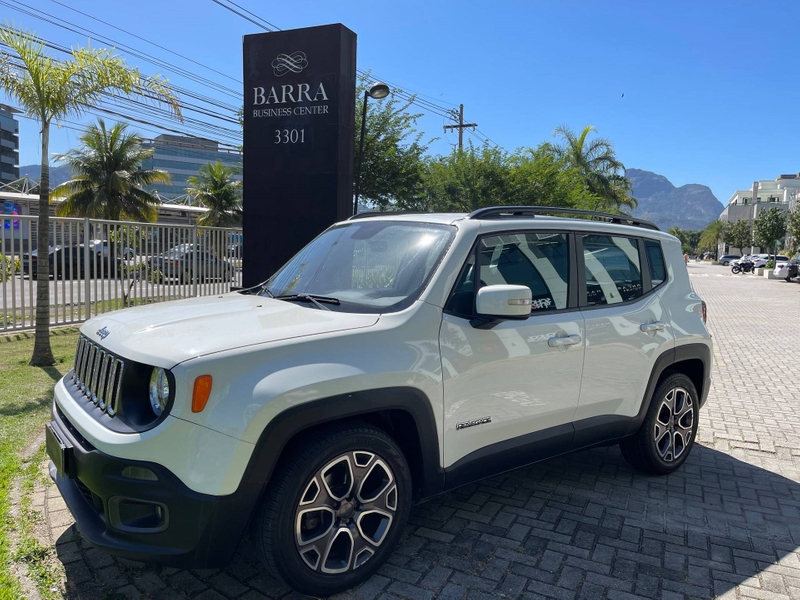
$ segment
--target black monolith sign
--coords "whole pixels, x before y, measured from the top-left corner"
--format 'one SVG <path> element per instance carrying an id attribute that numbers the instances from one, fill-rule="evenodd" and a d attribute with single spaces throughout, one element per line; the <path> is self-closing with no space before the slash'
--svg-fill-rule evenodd
<path id="1" fill-rule="evenodd" d="M 244 36 L 243 284 L 250 287 L 265 280 L 312 239 L 333 223 L 348 217 L 352 210 L 352 192 L 356 66 L 356 34 L 340 24 Z"/>

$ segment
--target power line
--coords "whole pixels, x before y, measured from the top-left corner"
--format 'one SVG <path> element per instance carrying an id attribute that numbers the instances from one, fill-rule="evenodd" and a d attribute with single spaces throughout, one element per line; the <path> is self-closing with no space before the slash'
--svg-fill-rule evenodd
<path id="1" fill-rule="evenodd" d="M 255 25 L 271 33 L 273 30 L 266 26 L 260 23 L 240 12 L 228 5 L 224 4 L 218 0 L 213 0 L 211 1 Z"/>
<path id="2" fill-rule="evenodd" d="M 241 93 L 209 79 L 195 74 L 183 68 L 121 43 L 89 29 L 55 16 L 45 11 L 27 5 L 17 0 L 0 0 L 1 5 L 79 35 L 95 39 L 104 44 L 124 50 L 130 55 L 144 61 L 210 87 L 220 92 L 240 100 Z"/>
<path id="3" fill-rule="evenodd" d="M 107 22 L 92 15 L 81 11 L 73 7 L 63 3 L 58 0 L 50 0 L 52 2 L 100 23 L 152 45 L 169 53 L 222 76 L 235 82 L 240 84 L 243 82 L 225 73 L 212 68 L 206 65 L 145 38 Z"/>
<path id="4" fill-rule="evenodd" d="M 496 147 L 499 147 L 499 144 L 498 144 L 491 139 L 482 132 L 476 128 L 474 132 L 477 136 L 475 137 L 480 136 L 478 139 L 484 138 L 482 140 L 488 142 Z"/>
<path id="5" fill-rule="evenodd" d="M 238 141 L 241 135 L 239 131 L 226 128 L 195 118 L 185 116 L 184 123 L 198 128 L 206 134 L 210 133 L 221 134 Z M 233 117 L 229 117 L 212 112 L 201 106 L 178 100 L 178 104 L 182 109 L 212 117 L 216 119 L 238 125 L 239 121 Z M 151 112 L 155 112 L 154 116 L 158 116 L 169 121 L 179 120 L 168 110 L 159 106 L 151 106 L 131 98 L 120 98 L 124 102 L 133 103 L 147 108 Z M 37 38 L 39 42 L 49 47 L 64 53 L 71 54 L 70 50 Z M 5 53 L 19 69 L 25 66 L 13 55 Z M 154 96 L 147 96 L 156 103 L 159 99 Z M 0 43 L 0 46 L 9 47 L 5 44 Z"/>
<path id="6" fill-rule="evenodd" d="M 244 7 L 238 4 L 232 0 L 227 0 L 228 4 L 235 6 L 241 10 L 247 13 L 253 17 L 265 23 L 270 27 L 277 31 L 282 31 L 282 29 Z M 262 24 L 258 26 L 264 27 Z"/>
<path id="7" fill-rule="evenodd" d="M 449 125 L 443 126 L 444 131 L 451 130 L 458 130 L 458 148 L 460 151 L 463 147 L 463 131 L 467 128 L 475 129 L 478 125 L 475 123 L 464 123 L 464 104 L 459 104 L 458 121 L 458 125 Z"/>
<path id="8" fill-rule="evenodd" d="M 139 118 L 101 106 L 84 106 L 84 113 L 100 118 L 107 113 L 129 124 L 133 124 L 139 128 L 158 134 L 165 131 L 193 138 L 212 139 L 207 136 L 222 133 L 204 126 L 204 122 L 199 121 L 192 127 L 205 135 L 200 135 L 158 123 Z M 227 134 L 228 139 L 230 139 L 235 143 L 228 143 L 211 139 L 220 145 L 233 149 L 238 149 L 238 136 Z M 147 111 L 158 110 L 158 108 L 133 99 L 118 98 L 117 100 L 137 104 Z M 24 69 L 24 64 L 16 61 L 12 61 L 15 67 Z M 174 118 L 172 114 L 164 109 L 160 109 L 170 117 Z M 57 122 L 71 122 L 64 119 L 58 119 Z M 163 121 L 163 116 L 159 115 L 155 117 Z M 142 125 L 157 128 L 155 129 L 148 129 Z M 15 58 L 11 55 L 4 53 L 8 56 Z M 73 122 L 76 125 L 81 125 Z"/>
<path id="9" fill-rule="evenodd" d="M 422 109 L 429 112 L 455 120 L 455 113 L 450 109 L 420 97 L 421 95 L 410 90 L 406 91 L 402 87 L 384 80 L 387 83 L 395 87 L 394 93 L 402 99 L 417 105 Z M 227 4 L 220 0 L 212 0 L 212 2 L 268 32 L 281 31 L 280 28 L 238 4 L 232 0 L 225 0 Z M 357 73 L 366 77 L 370 76 L 369 72 L 362 69 L 357 69 Z M 257 22 L 257 19 L 264 23 Z"/>

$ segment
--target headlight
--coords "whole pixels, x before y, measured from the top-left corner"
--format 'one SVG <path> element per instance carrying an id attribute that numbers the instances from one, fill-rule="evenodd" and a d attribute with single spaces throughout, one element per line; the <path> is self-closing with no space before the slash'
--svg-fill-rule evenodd
<path id="1" fill-rule="evenodd" d="M 170 392 L 169 385 L 169 381 L 166 370 L 162 368 L 153 368 L 149 385 L 149 398 L 151 407 L 156 416 L 160 416 L 166 407 L 169 399 Z"/>

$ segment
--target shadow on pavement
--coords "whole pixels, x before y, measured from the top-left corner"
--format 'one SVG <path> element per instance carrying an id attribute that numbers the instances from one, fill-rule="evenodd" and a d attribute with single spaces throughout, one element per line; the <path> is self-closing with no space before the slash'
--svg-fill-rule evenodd
<path id="1" fill-rule="evenodd" d="M 375 577 L 342 597 L 373 598 L 385 593 L 398 597 L 429 598 L 479 595 L 522 597 L 525 593 L 561 598 L 612 597 L 612 590 L 646 598 L 709 598 L 737 588 L 756 598 L 799 593 L 786 587 L 800 582 L 800 483 L 707 447 L 697 445 L 686 464 L 674 475 L 653 478 L 631 470 L 615 446 L 581 452 L 466 486 L 415 507 L 401 545 Z M 57 554 L 66 571 L 68 598 L 186 598 L 281 597 L 290 591 L 262 572 L 251 544 L 244 540 L 232 564 L 222 570 L 187 571 L 148 566 L 111 557 L 86 545 L 72 526 L 57 541 Z"/>

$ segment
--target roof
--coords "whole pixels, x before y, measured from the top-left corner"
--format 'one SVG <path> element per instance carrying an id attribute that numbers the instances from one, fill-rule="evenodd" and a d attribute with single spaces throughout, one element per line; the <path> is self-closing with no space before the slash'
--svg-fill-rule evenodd
<path id="1" fill-rule="evenodd" d="M 624 215 L 612 215 L 600 212 L 553 208 L 549 211 L 547 207 L 496 207 L 482 209 L 469 213 L 439 213 L 386 211 L 382 212 L 360 213 L 352 217 L 348 221 L 362 220 L 401 221 L 425 223 L 454 224 L 465 222 L 492 224 L 492 229 L 504 229 L 511 223 L 516 227 L 528 227 L 537 228 L 546 227 L 570 229 L 597 229 L 599 225 L 604 229 L 612 229 L 623 228 L 622 232 L 634 230 L 640 235 L 643 230 L 655 233 L 660 231 L 656 226 L 648 221 Z M 562 212 L 593 216 L 604 220 L 596 220 L 535 214 L 539 212 Z M 610 219 L 620 219 L 614 222 Z"/>

